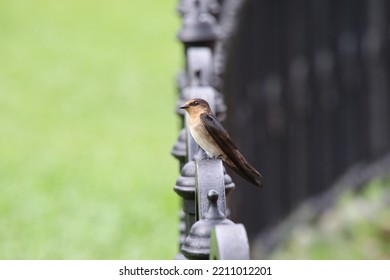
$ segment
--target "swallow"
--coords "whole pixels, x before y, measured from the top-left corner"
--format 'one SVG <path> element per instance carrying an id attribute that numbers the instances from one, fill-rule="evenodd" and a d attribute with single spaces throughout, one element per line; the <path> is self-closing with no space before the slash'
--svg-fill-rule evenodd
<path id="1" fill-rule="evenodd" d="M 179 108 L 185 110 L 189 115 L 189 129 L 191 134 L 196 142 L 206 153 L 210 157 L 220 159 L 231 169 L 247 181 L 259 187 L 263 186 L 261 181 L 262 175 L 250 164 L 248 162 L 235 145 L 227 132 L 212 112 L 209 105 L 204 99 L 195 98 L 188 101 Z"/>

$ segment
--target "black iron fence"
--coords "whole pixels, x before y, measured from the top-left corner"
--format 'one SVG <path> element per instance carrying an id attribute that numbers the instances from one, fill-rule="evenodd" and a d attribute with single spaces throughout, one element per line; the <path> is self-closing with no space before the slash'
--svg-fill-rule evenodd
<path id="1" fill-rule="evenodd" d="M 203 150 L 199 148 L 188 130 L 186 116 L 182 110 L 176 110 L 182 120 L 182 127 L 177 142 L 173 147 L 172 154 L 179 160 L 181 175 L 178 179 L 174 188 L 177 194 L 182 197 L 183 205 L 180 222 L 180 240 L 179 244 L 180 252 L 175 258 L 180 259 L 249 259 L 249 244 L 245 228 L 242 224 L 235 224 L 227 218 L 226 196 L 236 187 L 230 177 L 226 172 L 220 159 L 207 159 Z M 206 100 L 218 118 L 222 120 L 225 114 L 226 108 L 222 95 L 219 91 L 221 87 L 221 72 L 224 54 L 224 46 L 226 37 L 222 36 L 222 28 L 220 22 L 224 17 L 224 6 L 222 2 L 216 1 L 207 1 L 189 0 L 179 2 L 178 10 L 183 19 L 181 28 L 178 34 L 178 39 L 183 43 L 185 59 L 185 68 L 177 75 L 178 94 L 177 108 L 192 98 L 201 98 Z"/>
<path id="2" fill-rule="evenodd" d="M 259 195 L 238 178 L 234 181 L 241 186 L 231 198 L 232 219 L 240 220 L 245 226 L 251 239 L 275 226 L 300 204 L 309 198 L 323 193 L 353 165 L 372 162 L 390 152 L 390 67 L 390 2 L 385 0 L 246 0 L 227 58 L 223 90 L 229 110 L 226 126 L 244 154 L 253 155 L 249 160 L 263 172 L 265 191 Z"/>

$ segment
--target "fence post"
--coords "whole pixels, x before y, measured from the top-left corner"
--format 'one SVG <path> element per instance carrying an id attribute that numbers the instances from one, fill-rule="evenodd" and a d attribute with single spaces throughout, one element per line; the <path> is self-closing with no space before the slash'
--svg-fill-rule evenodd
<path id="1" fill-rule="evenodd" d="M 220 159 L 209 159 L 205 153 L 196 143 L 189 132 L 187 124 L 187 117 L 182 109 L 175 111 L 180 115 L 182 127 L 178 139 L 171 152 L 179 161 L 181 174 L 175 183 L 174 190 L 182 199 L 182 210 L 180 214 L 180 238 L 179 245 L 182 251 L 175 258 L 180 259 L 192 259 L 225 258 L 249 258 L 249 247 L 246 236 L 245 228 L 241 225 L 237 225 L 226 218 L 226 196 L 236 187 L 231 178 L 226 172 Z M 177 36 L 184 46 L 185 64 L 185 69 L 177 75 L 177 88 L 179 92 L 179 97 L 177 103 L 177 108 L 192 98 L 201 98 L 206 100 L 217 117 L 221 120 L 225 117 L 226 107 L 222 95 L 212 85 L 217 83 L 214 63 L 215 59 L 214 47 L 219 43 L 220 35 L 220 30 L 217 20 L 222 7 L 217 0 L 181 0 L 177 9 L 179 13 L 183 18 L 183 24 Z M 233 242 L 239 247 L 233 248 L 230 243 L 235 236 L 228 236 L 232 234 L 238 235 L 238 240 Z M 210 247 L 213 247 L 213 252 L 210 256 Z M 212 243 L 210 240 L 213 231 Z M 233 251 L 237 249 L 237 254 Z"/>

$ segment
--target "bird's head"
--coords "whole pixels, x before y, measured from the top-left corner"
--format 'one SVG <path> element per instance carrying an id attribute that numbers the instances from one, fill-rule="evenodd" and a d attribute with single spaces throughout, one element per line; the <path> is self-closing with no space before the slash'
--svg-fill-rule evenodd
<path id="1" fill-rule="evenodd" d="M 190 115 L 198 115 L 202 113 L 210 113 L 211 111 L 209 104 L 204 100 L 202 99 L 196 98 L 188 100 L 184 105 L 178 108 L 186 110 Z"/>

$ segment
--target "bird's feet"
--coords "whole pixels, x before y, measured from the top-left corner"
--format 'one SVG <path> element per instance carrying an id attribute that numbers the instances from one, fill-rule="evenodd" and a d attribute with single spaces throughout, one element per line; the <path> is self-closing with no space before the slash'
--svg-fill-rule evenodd
<path id="1" fill-rule="evenodd" d="M 212 159 L 222 159 L 223 155 L 224 154 L 221 154 L 217 156 L 213 156 Z"/>

